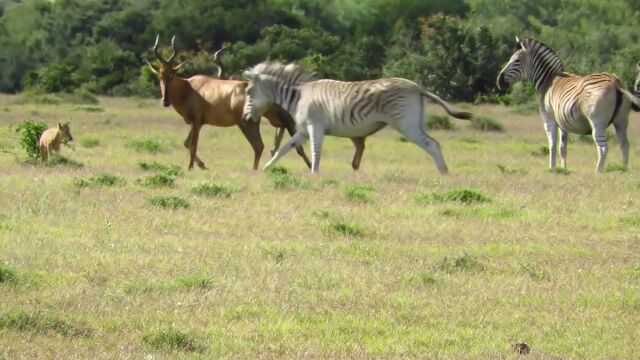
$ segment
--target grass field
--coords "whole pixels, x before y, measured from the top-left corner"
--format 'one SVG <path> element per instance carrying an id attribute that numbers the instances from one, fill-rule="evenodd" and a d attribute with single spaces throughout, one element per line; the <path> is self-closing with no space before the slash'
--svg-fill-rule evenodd
<path id="1" fill-rule="evenodd" d="M 327 138 L 320 175 L 312 177 L 296 153 L 289 153 L 275 172 L 251 171 L 252 151 L 238 129 L 204 127 L 198 153 L 210 170 L 185 171 L 189 155 L 181 145 L 189 129 L 173 110 L 160 107 L 160 101 L 102 98 L 97 106 L 16 104 L 13 96 L 0 96 L 0 151 L 0 195 L 0 359 L 39 358 L 81 359 L 338 358 L 405 358 L 488 359 L 521 357 L 508 348 L 512 342 L 529 343 L 532 359 L 639 359 L 640 313 L 640 115 L 632 114 L 630 170 L 619 172 L 620 154 L 615 138 L 610 141 L 609 172 L 595 175 L 596 150 L 593 143 L 576 138 L 569 145 L 569 173 L 547 172 L 546 139 L 539 116 L 499 106 L 459 106 L 502 123 L 505 132 L 483 132 L 462 121 L 454 121 L 455 130 L 430 132 L 440 142 L 451 173 L 440 177 L 431 158 L 391 130 L 383 130 L 368 140 L 360 172 L 351 171 L 352 144 L 346 139 Z M 12 126 L 25 119 L 45 120 L 50 125 L 70 119 L 76 148 L 63 147 L 62 153 L 84 167 L 21 164 L 11 153 L 20 151 Z M 261 164 L 266 163 L 274 129 L 262 126 L 266 147 Z M 437 106 L 429 106 L 429 114 L 443 114 Z"/>

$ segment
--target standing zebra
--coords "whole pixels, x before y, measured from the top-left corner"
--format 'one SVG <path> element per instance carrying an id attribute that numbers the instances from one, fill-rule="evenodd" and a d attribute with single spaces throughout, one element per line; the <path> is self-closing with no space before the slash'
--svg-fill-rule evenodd
<path id="1" fill-rule="evenodd" d="M 448 170 L 437 141 L 427 135 L 424 125 L 424 110 L 423 96 L 438 102 L 451 116 L 462 119 L 472 119 L 471 113 L 453 111 L 446 102 L 435 95 L 424 90 L 414 82 L 399 78 L 392 78 L 355 82 L 344 82 L 326 79 L 317 81 L 315 74 L 307 71 L 296 64 L 262 63 L 243 73 L 249 80 L 243 114 L 243 120 L 258 120 L 268 105 L 275 103 L 290 112 L 296 121 L 297 131 L 288 142 L 279 149 L 265 167 L 271 166 L 294 147 L 300 145 L 310 138 L 312 153 L 312 173 L 318 172 L 324 134 L 340 137 L 363 138 L 374 133 L 389 124 L 428 153 L 435 161 L 440 173 L 447 174 Z"/>
<path id="2" fill-rule="evenodd" d="M 549 167 L 554 169 L 556 162 L 556 147 L 559 128 L 560 134 L 560 148 L 561 166 L 566 168 L 566 158 L 568 133 L 592 134 L 598 151 L 597 173 L 603 170 L 608 148 L 606 137 L 606 128 L 613 122 L 620 144 L 624 168 L 628 165 L 629 144 L 627 137 L 628 116 L 633 95 L 628 92 L 617 77 L 608 73 L 597 73 L 581 76 L 565 72 L 561 60 L 553 50 L 538 40 L 526 38 L 519 42 L 521 48 L 516 51 L 497 77 L 497 87 L 502 89 L 519 80 L 533 80 L 538 95 L 539 109 L 548 138 L 550 157 Z"/>

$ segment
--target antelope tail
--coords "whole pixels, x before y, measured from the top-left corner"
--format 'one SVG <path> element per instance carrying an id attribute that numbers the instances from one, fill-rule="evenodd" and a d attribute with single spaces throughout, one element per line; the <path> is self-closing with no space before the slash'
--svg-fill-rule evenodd
<path id="1" fill-rule="evenodd" d="M 444 108 L 447 113 L 453 117 L 460 119 L 467 120 L 473 120 L 473 115 L 468 112 L 462 112 L 453 110 L 448 103 L 436 95 L 425 90 L 423 90 L 422 95 L 436 102 Z"/>

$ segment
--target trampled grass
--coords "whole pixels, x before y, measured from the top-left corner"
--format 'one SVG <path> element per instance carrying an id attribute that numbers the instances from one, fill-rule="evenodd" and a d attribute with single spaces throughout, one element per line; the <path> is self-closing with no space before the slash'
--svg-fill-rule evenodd
<path id="1" fill-rule="evenodd" d="M 497 359 L 520 358 L 509 347 L 514 343 L 528 343 L 532 359 L 637 359 L 637 332 L 640 315 L 640 201 L 640 142 L 640 117 L 634 112 L 630 121 L 630 163 L 627 172 L 621 172 L 619 148 L 611 141 L 607 173 L 593 174 L 597 157 L 593 143 L 574 141 L 568 147 L 569 176 L 549 173 L 547 140 L 538 114 L 525 115 L 500 106 L 470 106 L 476 116 L 494 119 L 503 126 L 503 132 L 486 132 L 454 119 L 455 131 L 429 130 L 429 134 L 439 141 L 451 173 L 440 177 L 430 157 L 412 143 L 397 141 L 399 134 L 389 127 L 369 138 L 359 172 L 351 171 L 352 144 L 348 139 L 325 138 L 320 174 L 313 176 L 293 151 L 269 172 L 251 170 L 253 151 L 237 128 L 203 128 L 198 154 L 210 170 L 187 170 L 189 155 L 182 145 L 189 129 L 173 110 L 161 107 L 156 100 L 99 98 L 104 112 L 76 112 L 76 103 L 16 102 L 14 96 L 0 95 L 0 131 L 3 150 L 20 153 L 19 143 L 10 127 L 27 118 L 51 123 L 73 116 L 73 136 L 80 140 L 99 134 L 99 145 L 62 151 L 84 167 L 30 165 L 8 153 L 0 152 L 0 359 L 27 358 L 204 358 L 354 358 Z M 141 186 L 137 180 L 159 174 L 175 180 L 172 187 Z M 265 122 L 261 128 L 267 150 L 273 130 Z M 87 187 L 74 187 L 74 179 L 92 180 Z M 432 106 L 428 114 L 443 116 L 443 112 Z M 143 145 L 130 145 L 137 138 Z"/>

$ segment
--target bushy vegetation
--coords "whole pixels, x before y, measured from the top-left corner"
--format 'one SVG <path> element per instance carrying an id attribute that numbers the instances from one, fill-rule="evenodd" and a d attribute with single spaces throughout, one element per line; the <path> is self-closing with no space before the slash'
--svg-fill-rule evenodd
<path id="1" fill-rule="evenodd" d="M 47 126 L 44 122 L 38 121 L 25 120 L 16 126 L 16 131 L 18 134 L 21 146 L 25 152 L 28 159 L 34 160 L 38 158 L 40 154 L 38 146 L 38 142 L 41 135 L 47 128 Z"/>
<path id="2" fill-rule="evenodd" d="M 157 81 L 141 60 L 142 56 L 153 57 L 148 51 L 156 34 L 161 34 L 162 45 L 167 47 L 171 33 L 176 35 L 178 48 L 182 51 L 177 60 L 192 59 L 184 68 L 185 75 L 197 73 L 214 73 L 215 68 L 209 59 L 211 52 L 227 43 L 232 48 L 221 58 L 228 72 L 237 75 L 245 68 L 266 59 L 300 62 L 326 76 L 346 80 L 355 80 L 385 76 L 401 76 L 414 80 L 447 99 L 471 101 L 475 100 L 517 104 L 531 97 L 530 89 L 515 88 L 510 94 L 497 93 L 494 85 L 497 72 L 515 46 L 514 35 L 538 37 L 556 49 L 570 70 L 583 73 L 608 70 L 617 73 L 628 83 L 633 79 L 633 65 L 640 57 L 640 47 L 635 26 L 640 8 L 637 3 L 629 0 L 554 1 L 460 0 L 438 1 L 410 0 L 266 0 L 246 2 L 215 1 L 129 0 L 94 1 L 70 0 L 51 1 L 43 0 L 4 1 L 0 21 L 0 42 L 1 46 L 0 91 L 14 92 L 27 89 L 33 92 L 60 93 L 81 91 L 100 94 L 149 96 L 158 94 Z M 58 101 L 50 96 L 39 100 Z"/>

